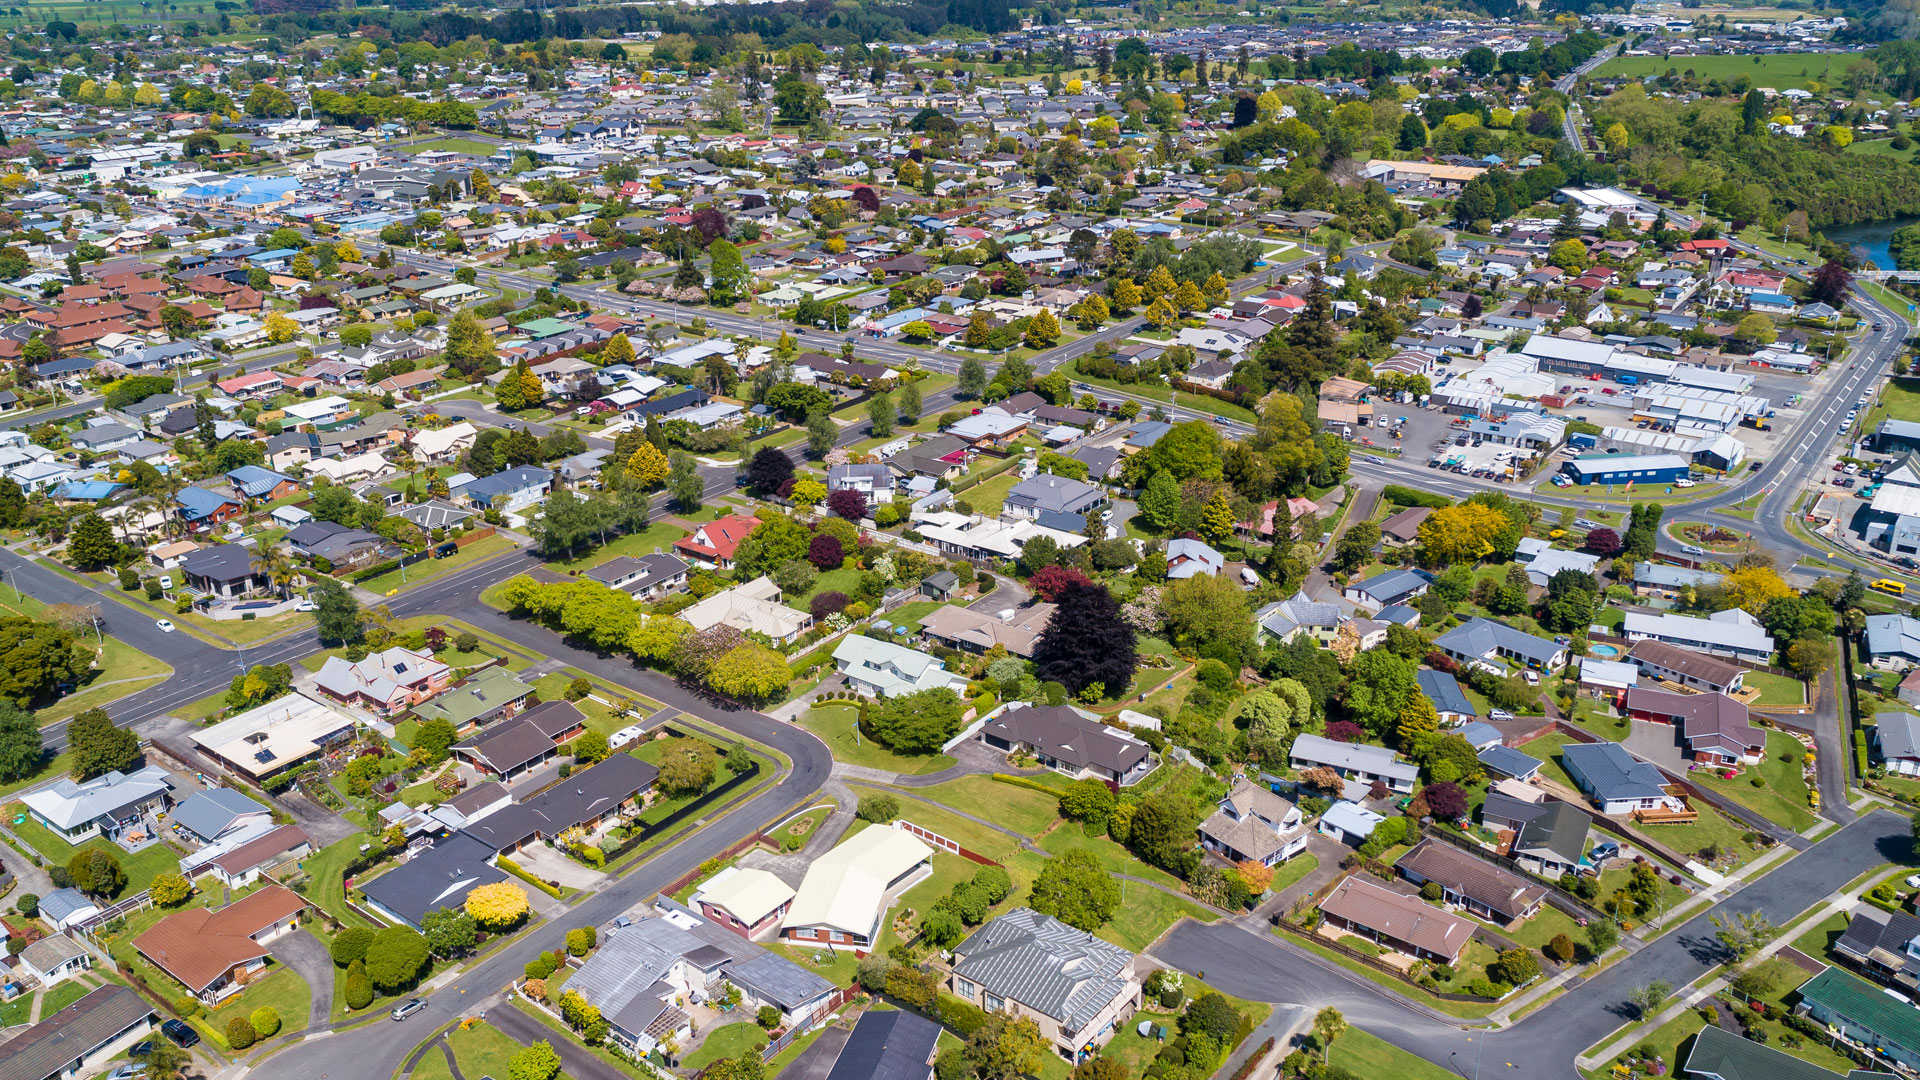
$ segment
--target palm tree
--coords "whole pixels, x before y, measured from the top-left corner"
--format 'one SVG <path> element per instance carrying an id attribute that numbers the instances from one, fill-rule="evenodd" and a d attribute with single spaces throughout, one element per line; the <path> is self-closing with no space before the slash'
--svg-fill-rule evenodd
<path id="1" fill-rule="evenodd" d="M 1323 1064 L 1327 1063 L 1333 1041 L 1346 1031 L 1349 1025 L 1344 1016 L 1337 1008 L 1329 1006 L 1320 1010 L 1315 1016 L 1313 1022 L 1313 1029 L 1323 1048 Z"/>

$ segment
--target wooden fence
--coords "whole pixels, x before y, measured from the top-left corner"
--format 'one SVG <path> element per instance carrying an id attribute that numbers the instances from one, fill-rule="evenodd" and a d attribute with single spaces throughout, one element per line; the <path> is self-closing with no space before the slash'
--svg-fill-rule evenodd
<path id="1" fill-rule="evenodd" d="M 1002 866 L 998 861 L 982 854 L 968 849 L 951 839 L 903 819 L 896 819 L 891 826 L 897 830 L 904 831 L 928 843 L 936 848 L 983 865 Z"/>
<path id="2" fill-rule="evenodd" d="M 1493 1003 L 1502 999 L 1483 996 L 1426 989 L 1407 977 L 1405 972 L 1368 954 L 1323 937 L 1309 928 L 1286 919 L 1282 914 L 1276 913 L 1271 920 L 1274 926 L 1287 933 L 1391 976 L 1406 985 L 1418 988 L 1424 993 L 1443 1000 L 1474 1003 Z"/>

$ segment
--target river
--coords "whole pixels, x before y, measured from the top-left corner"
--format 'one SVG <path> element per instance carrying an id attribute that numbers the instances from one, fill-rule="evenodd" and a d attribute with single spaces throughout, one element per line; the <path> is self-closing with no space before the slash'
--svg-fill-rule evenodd
<path id="1" fill-rule="evenodd" d="M 1897 218 L 1832 227 L 1822 231 L 1827 240 L 1852 248 L 1857 247 L 1865 250 L 1868 259 L 1881 269 L 1896 269 L 1890 250 L 1890 237 L 1897 229 L 1920 222 L 1920 216 L 1904 216 Z"/>

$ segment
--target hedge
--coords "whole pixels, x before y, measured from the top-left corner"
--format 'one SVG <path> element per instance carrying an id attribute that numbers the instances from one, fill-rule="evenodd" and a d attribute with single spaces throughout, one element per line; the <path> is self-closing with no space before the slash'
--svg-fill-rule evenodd
<path id="1" fill-rule="evenodd" d="M 1856 729 L 1854 733 L 1854 747 L 1856 751 L 1859 775 L 1865 777 L 1869 763 L 1868 745 L 1866 735 L 1863 729 Z"/>
<path id="2" fill-rule="evenodd" d="M 1269 1037 L 1251 1054 L 1247 1057 L 1231 1076 L 1230 1080 L 1247 1080 L 1257 1065 L 1265 1058 L 1275 1045 L 1275 1038 Z"/>
<path id="3" fill-rule="evenodd" d="M 496 859 L 496 865 L 555 899 L 561 899 L 561 892 L 556 888 L 526 871 L 511 859 L 503 855 Z"/>
<path id="4" fill-rule="evenodd" d="M 1403 506 L 1441 508 L 1453 505 L 1453 500 L 1446 496 L 1422 491 L 1401 485 L 1390 484 L 1383 487 L 1381 496 L 1389 502 Z"/>
<path id="5" fill-rule="evenodd" d="M 1045 785 L 1025 777 L 1007 774 L 994 773 L 990 775 L 992 780 L 1013 786 L 1022 787 L 1041 792 L 1057 799 L 1062 794 L 1059 789 Z"/>

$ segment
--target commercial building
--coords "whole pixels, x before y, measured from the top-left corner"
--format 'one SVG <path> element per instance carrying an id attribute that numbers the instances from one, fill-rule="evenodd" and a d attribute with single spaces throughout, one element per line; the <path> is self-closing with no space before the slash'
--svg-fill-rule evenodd
<path id="1" fill-rule="evenodd" d="M 1561 471 L 1578 485 L 1665 485 L 1688 476 L 1692 467 L 1686 458 L 1672 454 L 1634 455 L 1608 455 L 1574 458 L 1562 464 Z"/>

